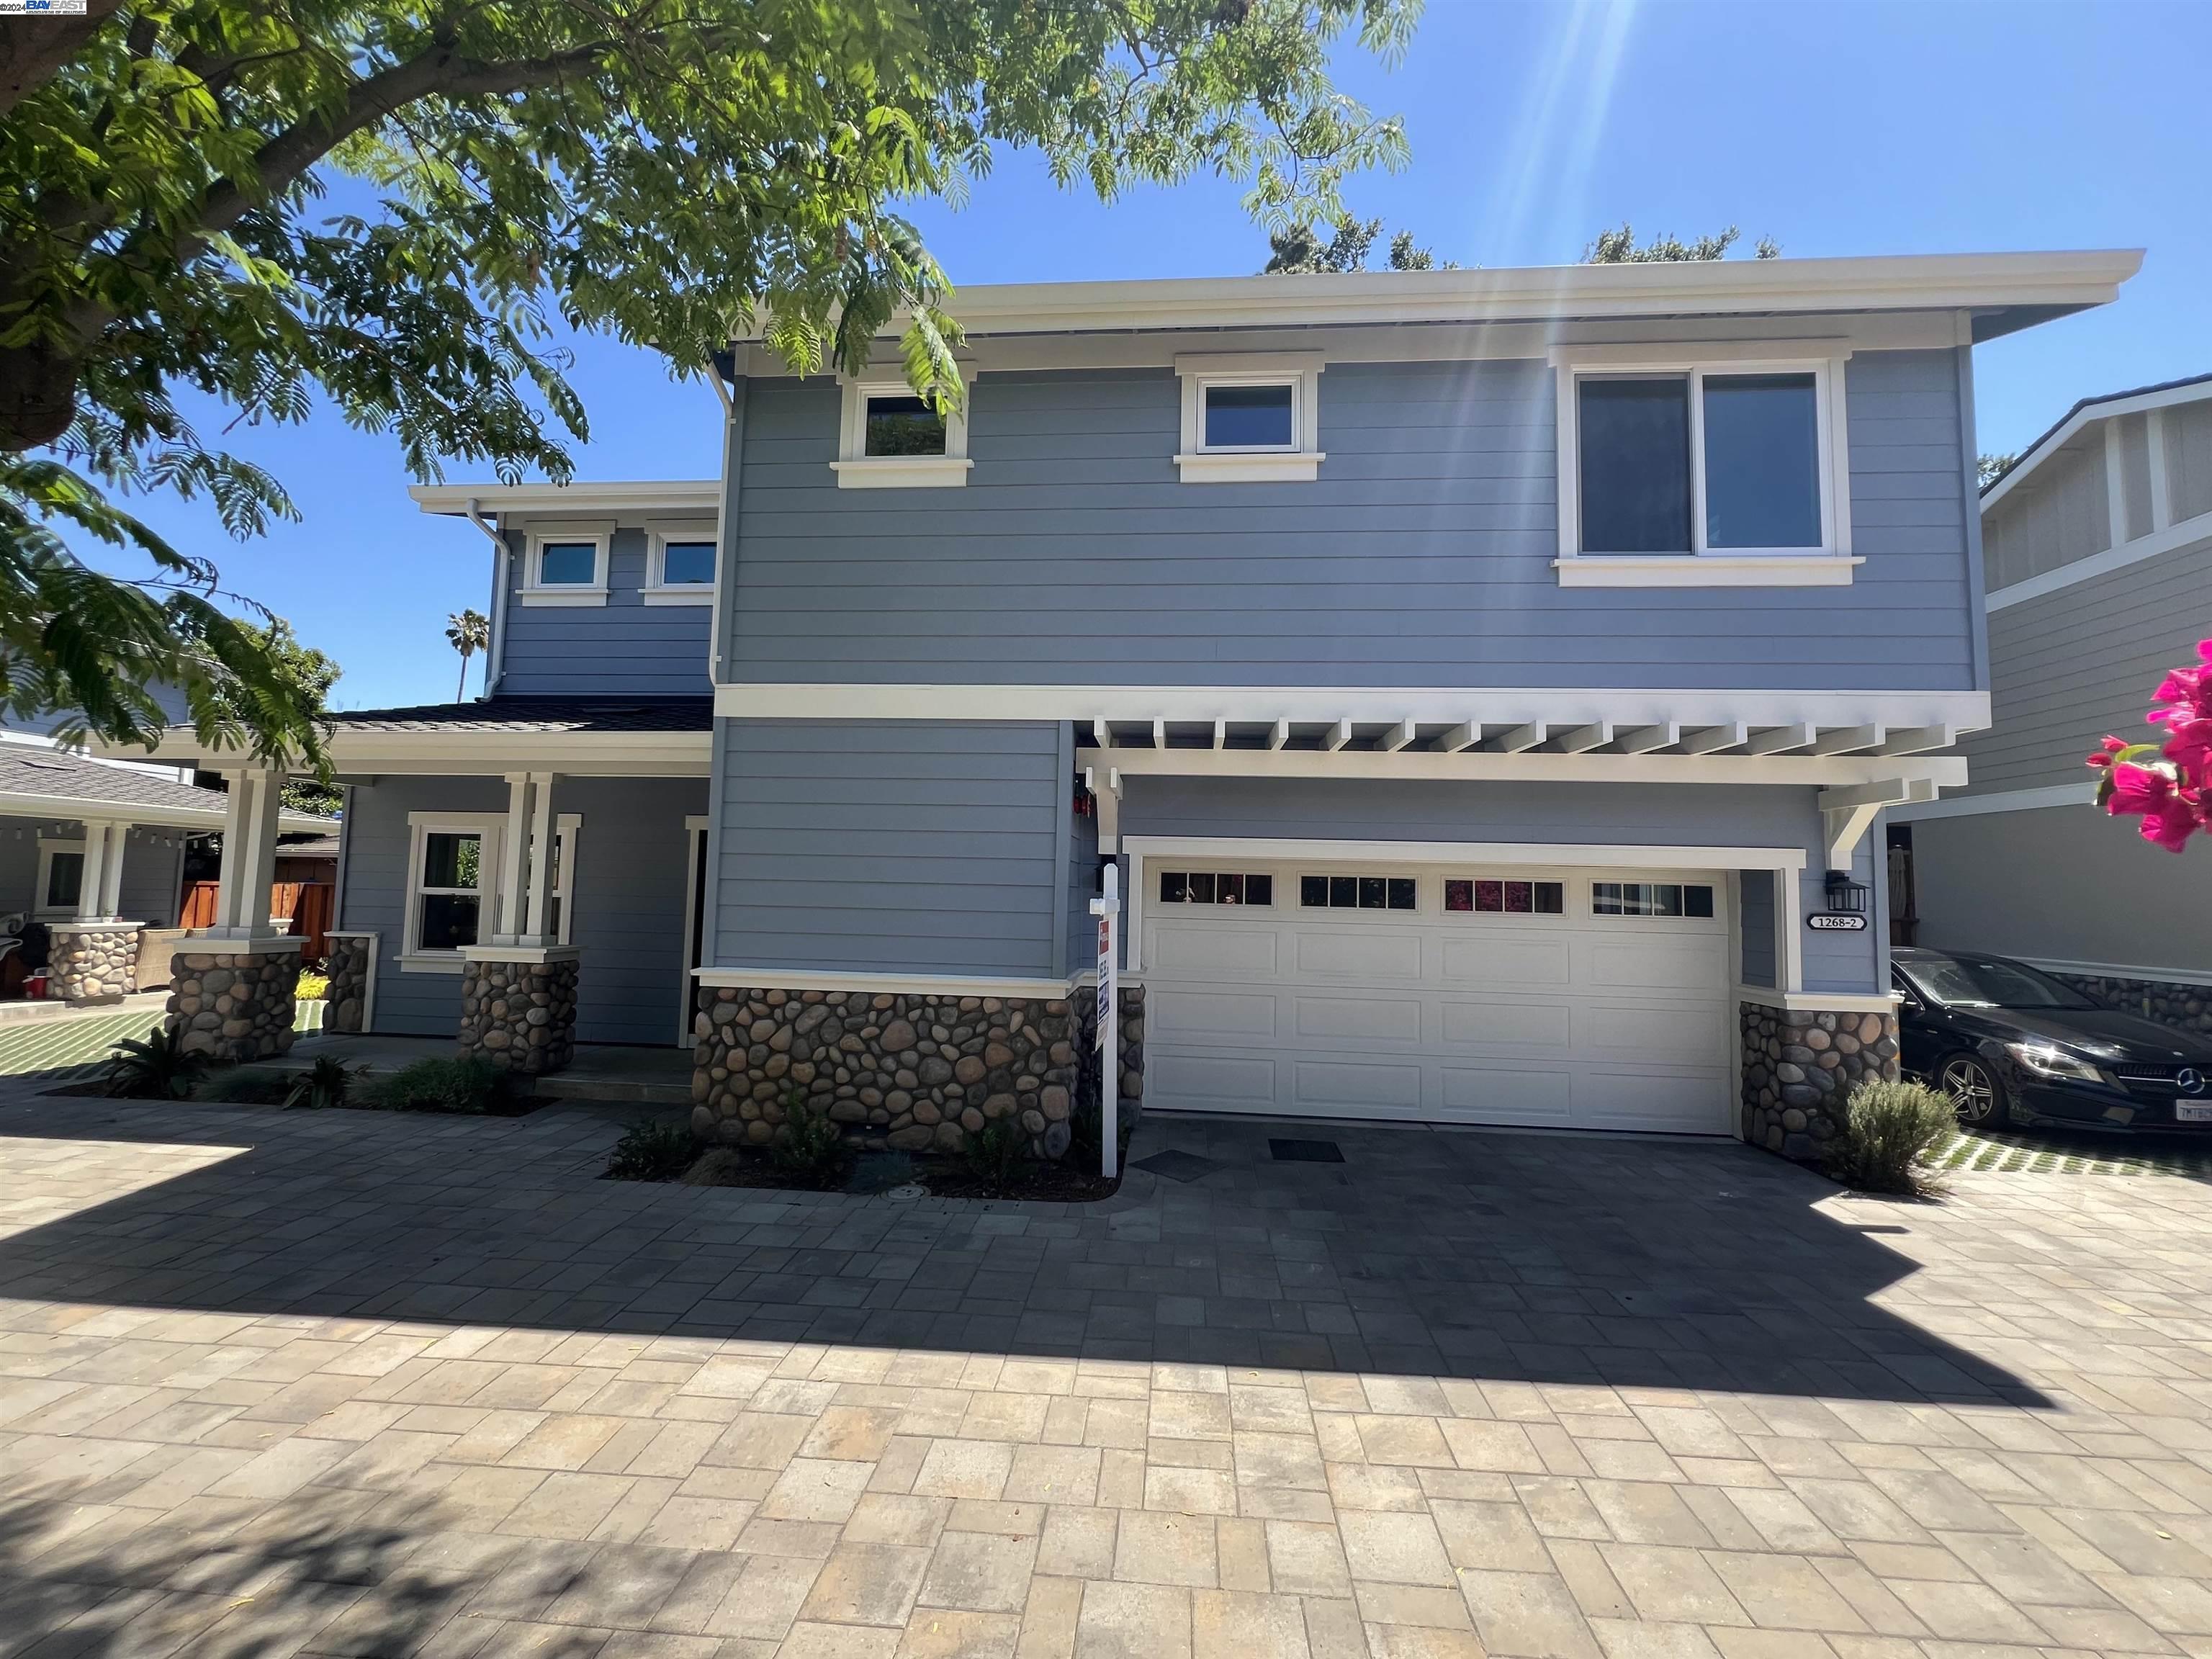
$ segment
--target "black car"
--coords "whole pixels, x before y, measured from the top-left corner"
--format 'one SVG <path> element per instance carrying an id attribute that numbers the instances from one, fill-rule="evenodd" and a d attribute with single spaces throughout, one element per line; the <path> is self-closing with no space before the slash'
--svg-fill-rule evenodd
<path id="1" fill-rule="evenodd" d="M 2212 1129 L 2212 1041 L 2094 1003 L 2068 985 L 2017 960 L 1988 955 L 1909 949 L 1893 952 L 1893 986 L 1900 994 L 1901 1069 L 1953 1097 L 1965 1122 L 1976 1127 L 2043 1122 L 2098 1128 Z"/>

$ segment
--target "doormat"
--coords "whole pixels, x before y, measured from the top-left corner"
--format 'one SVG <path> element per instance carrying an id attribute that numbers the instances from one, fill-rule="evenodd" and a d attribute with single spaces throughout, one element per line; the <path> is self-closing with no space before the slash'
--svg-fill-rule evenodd
<path id="1" fill-rule="evenodd" d="M 1227 1166 L 1217 1161 L 1202 1156 L 1170 1149 L 1136 1161 L 1133 1167 L 1182 1182 L 1195 1182 Z"/>
<path id="2" fill-rule="evenodd" d="M 1339 1145 L 1332 1140 L 1271 1139 L 1268 1143 L 1274 1161 L 1341 1164 L 1345 1161 Z"/>

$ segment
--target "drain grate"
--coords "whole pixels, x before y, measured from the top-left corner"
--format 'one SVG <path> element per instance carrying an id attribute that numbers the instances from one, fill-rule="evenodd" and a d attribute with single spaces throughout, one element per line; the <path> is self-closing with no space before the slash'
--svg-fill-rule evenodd
<path id="1" fill-rule="evenodd" d="M 1327 1163 L 1340 1164 L 1345 1161 L 1339 1145 L 1332 1140 L 1271 1139 L 1268 1143 L 1274 1160 L 1284 1162 Z"/>
<path id="2" fill-rule="evenodd" d="M 1182 1151 L 1170 1149 L 1136 1161 L 1133 1167 L 1184 1183 L 1194 1182 L 1226 1166 L 1211 1158 Z"/>

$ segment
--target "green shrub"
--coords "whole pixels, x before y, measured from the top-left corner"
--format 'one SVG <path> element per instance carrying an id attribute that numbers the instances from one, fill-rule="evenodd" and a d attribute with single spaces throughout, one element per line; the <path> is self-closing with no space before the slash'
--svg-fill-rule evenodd
<path id="1" fill-rule="evenodd" d="M 188 1097 L 210 1063 L 204 1055 L 184 1052 L 181 1030 L 156 1026 L 142 1039 L 119 1041 L 106 1064 L 104 1079 L 112 1094 L 122 1097 L 179 1100 Z"/>
<path id="2" fill-rule="evenodd" d="M 616 1145 L 605 1173 L 607 1178 L 629 1181 L 659 1182 L 673 1180 L 685 1171 L 702 1150 L 686 1122 L 645 1120 L 633 1124 Z"/>
<path id="3" fill-rule="evenodd" d="M 1842 1131 L 1827 1149 L 1830 1171 L 1849 1185 L 1876 1192 L 1915 1194 L 1936 1191 L 1937 1182 L 1923 1164 L 1948 1146 L 1957 1131 L 1956 1108 L 1948 1097 L 1918 1084 L 1869 1079 L 1857 1085 L 1846 1103 Z"/>
<path id="4" fill-rule="evenodd" d="M 377 1109 L 469 1115 L 479 1115 L 492 1109 L 509 1097 L 513 1085 L 509 1073 L 486 1058 L 472 1055 L 426 1058 L 368 1084 L 368 1103 Z"/>
<path id="5" fill-rule="evenodd" d="M 785 1108 L 786 1125 L 769 1147 L 773 1162 L 796 1182 L 825 1189 L 839 1184 L 851 1156 L 840 1127 L 825 1110 L 811 1106 L 795 1085 L 787 1093 Z"/>
<path id="6" fill-rule="evenodd" d="M 982 1129 L 968 1133 L 963 1146 L 963 1158 L 970 1174 L 987 1186 L 1003 1188 L 1016 1184 L 1030 1162 L 1030 1139 L 1012 1115 L 986 1123 Z"/>
<path id="7" fill-rule="evenodd" d="M 318 1058 L 310 1070 L 294 1077 L 282 1103 L 288 1108 L 332 1109 L 345 1106 L 356 1074 L 333 1056 L 326 1055 Z"/>

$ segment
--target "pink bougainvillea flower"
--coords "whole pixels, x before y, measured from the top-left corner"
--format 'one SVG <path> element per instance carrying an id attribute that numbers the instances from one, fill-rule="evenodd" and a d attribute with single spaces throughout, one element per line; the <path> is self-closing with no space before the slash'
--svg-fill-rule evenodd
<path id="1" fill-rule="evenodd" d="M 2179 854 L 2191 836 L 2204 827 L 2201 818 L 2201 804 L 2193 791 L 2185 791 L 2166 772 L 2122 762 L 2113 767 L 2113 786 L 2106 810 L 2114 816 L 2138 816 L 2143 819 L 2140 831 L 2144 839 Z"/>
<path id="2" fill-rule="evenodd" d="M 2129 745 L 2116 737 L 2108 735 L 2102 741 L 2100 750 L 2086 757 L 2085 763 L 2092 767 L 2105 768 L 2112 765 L 2114 756 L 2123 751 Z"/>
<path id="3" fill-rule="evenodd" d="M 2212 718 L 2185 716 L 2178 711 L 2166 719 L 2168 734 L 2163 749 L 2166 757 L 2201 781 L 2212 777 Z"/>
<path id="4" fill-rule="evenodd" d="M 2145 814 L 2140 832 L 2143 838 L 2172 852 L 2181 853 L 2192 835 L 2205 828 L 2199 810 L 2177 795 L 2157 811 Z"/>

